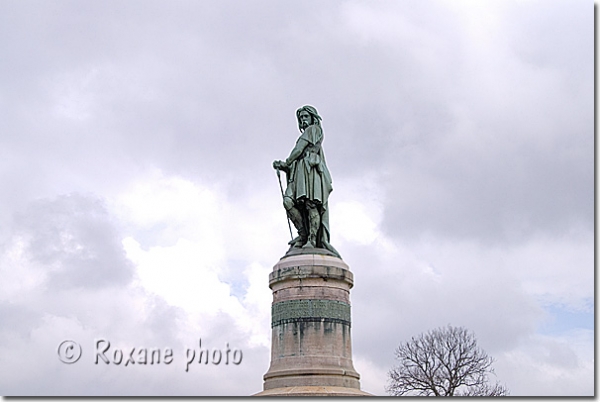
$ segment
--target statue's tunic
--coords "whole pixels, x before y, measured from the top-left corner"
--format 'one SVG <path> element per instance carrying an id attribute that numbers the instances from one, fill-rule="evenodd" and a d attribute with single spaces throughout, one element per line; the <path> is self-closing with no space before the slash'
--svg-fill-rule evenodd
<path id="1" fill-rule="evenodd" d="M 331 176 L 326 164 L 324 154 L 321 145 L 323 138 L 323 133 L 321 129 L 318 125 L 310 125 L 304 132 L 297 141 L 304 140 L 308 143 L 304 149 L 302 154 L 291 166 L 286 195 L 291 197 L 295 200 L 299 200 L 304 197 L 306 200 L 316 201 L 324 206 L 326 206 L 329 195 L 332 190 L 332 181 Z"/>

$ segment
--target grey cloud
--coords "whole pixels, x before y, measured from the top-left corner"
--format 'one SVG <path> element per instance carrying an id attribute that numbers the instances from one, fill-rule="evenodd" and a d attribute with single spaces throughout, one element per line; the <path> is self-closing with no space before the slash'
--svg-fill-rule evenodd
<path id="1" fill-rule="evenodd" d="M 60 289 L 75 287 L 82 288 L 97 288 L 128 285 L 133 276 L 133 267 L 126 257 L 119 238 L 101 201 L 95 197 L 87 197 L 76 194 L 72 194 L 52 200 L 41 200 L 30 206 L 16 218 L 15 230 L 27 243 L 27 251 L 33 260 L 39 262 L 49 273 L 49 281 L 53 288 Z"/>
<path id="2" fill-rule="evenodd" d="M 350 263 L 355 276 L 356 287 L 352 290 L 354 351 L 373 360 L 384 367 L 390 367 L 394 350 L 400 342 L 427 330 L 448 324 L 464 326 L 476 332 L 479 340 L 490 354 L 500 353 L 515 346 L 535 328 L 536 323 L 542 322 L 543 312 L 504 268 L 499 261 L 488 261 L 487 266 L 473 267 L 469 259 L 464 257 L 463 248 L 455 244 L 456 251 L 449 253 L 440 251 L 446 247 L 433 241 L 432 246 L 440 250 L 438 254 L 427 251 L 427 247 L 410 249 L 402 247 L 392 260 L 384 261 L 374 252 L 365 247 L 355 247 L 344 259 Z M 373 333 L 378 333 L 377 342 L 373 341 Z M 430 272 L 423 271 L 425 266 L 431 268 Z M 441 266 L 440 270 L 436 272 L 436 266 Z"/>
<path id="3" fill-rule="evenodd" d="M 0 331 L 0 338 L 2 338 L 2 342 L 8 343 L 14 336 L 25 337 L 29 335 L 31 328 L 35 328 L 39 321 L 42 317 L 43 313 L 34 309 L 30 306 L 24 306 L 8 301 L 2 301 L 0 304 L 0 321 L 4 330 L 5 331 Z"/>
<path id="4" fill-rule="evenodd" d="M 396 112 L 410 109 L 411 96 L 399 104 L 397 98 L 407 94 L 407 81 L 413 80 L 416 72 L 410 61 L 393 56 L 384 48 L 357 47 L 345 39 L 339 4 L 307 3 L 301 9 L 319 9 L 319 13 L 306 21 L 298 9 L 273 2 L 188 3 L 176 8 L 166 8 L 159 3 L 144 3 L 144 7 L 118 5 L 76 4 L 76 14 L 62 12 L 75 5 L 65 3 L 43 15 L 36 14 L 38 28 L 27 34 L 13 22 L 7 21 L 7 28 L 30 40 L 32 51 L 25 56 L 15 48 L 15 57 L 27 58 L 26 64 L 44 67 L 31 72 L 42 76 L 33 87 L 19 80 L 23 86 L 12 91 L 38 99 L 40 109 L 55 102 L 49 95 L 65 86 L 73 85 L 90 96 L 89 113 L 93 125 L 83 133 L 75 125 L 46 115 L 43 124 L 30 124 L 29 134 L 12 140 L 21 144 L 48 136 L 50 147 L 27 151 L 20 145 L 19 152 L 57 153 L 68 143 L 70 151 L 63 162 L 96 171 L 95 161 L 78 155 L 89 155 L 95 147 L 104 148 L 110 164 L 158 163 L 168 170 L 215 179 L 225 172 L 250 175 L 256 174 L 257 160 L 273 160 L 273 138 L 287 131 L 290 143 L 297 135 L 292 111 L 303 103 L 313 103 L 325 111 L 326 128 L 331 148 L 340 148 L 331 157 L 340 161 L 338 170 L 352 172 L 380 160 L 377 156 L 388 144 L 383 134 L 395 134 Z M 7 76 L 25 77 L 22 71 L 7 71 Z M 25 122 L 10 120 L 11 125 L 22 126 Z M 22 11 L 15 16 L 24 19 L 29 16 Z M 63 64 L 53 64 L 53 53 Z M 338 130 L 336 121 L 348 122 Z M 308 52 L 307 57 L 299 57 L 299 52 Z M 426 117 L 419 122 L 434 121 Z M 351 96 L 340 96 L 350 90 Z M 402 47 L 410 44 L 405 38 Z M 260 19 L 252 18 L 258 11 Z"/>
<path id="5" fill-rule="evenodd" d="M 525 146 L 520 150 L 507 154 L 490 149 L 487 161 L 475 162 L 481 155 L 456 153 L 451 150 L 439 154 L 431 153 L 413 165 L 400 167 L 385 177 L 390 195 L 394 195 L 387 204 L 384 227 L 389 233 L 396 234 L 405 239 L 431 234 L 454 238 L 473 238 L 485 242 L 519 242 L 539 232 L 563 233 L 573 226 L 584 225 L 588 230 L 592 230 L 593 214 L 593 180 L 591 151 L 578 150 L 576 154 L 584 157 L 571 156 L 558 147 L 552 151 L 539 154 L 537 147 Z"/>
<path id="6" fill-rule="evenodd" d="M 515 5 L 507 21 L 511 29 L 506 31 L 518 56 L 524 61 L 540 68 L 553 68 L 566 73 L 564 77 L 570 81 L 587 81 L 588 75 L 593 73 L 593 67 L 590 62 L 590 54 L 593 50 L 594 42 L 593 22 L 594 16 L 592 5 L 584 2 L 573 2 L 565 0 L 551 0 L 542 2 L 525 2 Z"/>
<path id="7" fill-rule="evenodd" d="M 430 105 L 423 104 L 421 110 L 429 111 L 428 119 L 440 122 L 426 135 L 416 134 L 417 142 L 401 143 L 412 136 L 408 129 L 399 130 L 400 146 L 387 148 L 386 171 L 383 182 L 388 191 L 384 224 L 385 231 L 406 240 L 428 234 L 457 238 L 478 239 L 486 243 L 522 241 L 537 233 L 546 232 L 560 235 L 574 226 L 583 225 L 592 231 L 593 213 L 593 179 L 592 54 L 590 24 L 584 24 L 586 18 L 581 8 L 555 2 L 541 13 L 519 13 L 520 19 L 527 15 L 527 23 L 519 24 L 519 30 L 512 32 L 490 61 L 482 60 L 476 63 L 470 76 L 457 76 L 452 80 L 462 84 L 446 95 L 445 113 L 435 113 Z M 534 66 L 513 55 L 530 46 L 537 50 L 536 59 L 542 60 Z M 561 37 L 556 47 L 531 45 L 543 41 L 549 44 L 547 32 L 556 26 L 560 27 L 551 37 Z M 416 127 L 428 127 L 422 121 L 413 121 Z M 559 81 L 548 81 L 551 76 L 557 77 Z"/>

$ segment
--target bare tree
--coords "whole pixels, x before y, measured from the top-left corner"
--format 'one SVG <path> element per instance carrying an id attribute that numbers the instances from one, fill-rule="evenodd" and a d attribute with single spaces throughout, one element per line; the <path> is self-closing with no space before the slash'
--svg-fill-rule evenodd
<path id="1" fill-rule="evenodd" d="M 508 390 L 497 382 L 493 385 L 488 384 L 488 374 L 493 373 L 492 363 L 495 360 L 478 347 L 474 334 L 461 327 L 448 326 L 430 331 L 413 338 L 396 349 L 395 354 L 400 364 L 389 371 L 387 391 L 390 395 L 397 396 L 411 395 L 426 396 L 508 396 Z"/>

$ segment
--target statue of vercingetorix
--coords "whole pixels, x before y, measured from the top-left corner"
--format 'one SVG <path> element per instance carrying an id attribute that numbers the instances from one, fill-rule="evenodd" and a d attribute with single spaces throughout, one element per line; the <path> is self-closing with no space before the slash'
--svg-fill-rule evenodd
<path id="1" fill-rule="evenodd" d="M 289 242 L 291 250 L 300 248 L 307 251 L 314 248 L 325 248 L 339 257 L 339 253 L 329 244 L 330 234 L 328 208 L 328 198 L 332 188 L 332 179 L 326 164 L 324 153 L 322 147 L 323 131 L 320 123 L 322 119 L 313 106 L 306 105 L 296 111 L 298 124 L 301 134 L 289 156 L 285 161 L 277 160 L 273 162 L 273 168 L 286 172 L 287 180 L 287 186 L 283 198 L 283 203 L 288 216 L 298 231 L 298 236 Z"/>

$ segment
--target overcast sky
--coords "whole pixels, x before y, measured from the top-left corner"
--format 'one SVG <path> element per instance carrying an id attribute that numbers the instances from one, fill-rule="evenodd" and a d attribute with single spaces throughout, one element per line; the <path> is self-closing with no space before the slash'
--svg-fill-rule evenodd
<path id="1" fill-rule="evenodd" d="M 481 347 L 496 359 L 496 378 L 515 395 L 592 395 L 594 391 L 594 9 L 592 1 L 511 0 L 277 1 L 49 1 L 5 0 L 0 3 L 0 215 L 0 393 L 4 395 L 249 395 L 261 391 L 270 358 L 270 270 L 286 250 L 289 234 L 272 160 L 286 158 L 298 137 L 295 109 L 311 103 L 323 118 L 324 148 L 334 187 L 330 200 L 331 241 L 356 276 L 351 296 L 354 363 L 365 391 L 382 396 L 397 345 L 424 331 L 449 324 L 474 331 Z M 173 348 L 173 364 L 145 365 L 95 364 L 94 341 L 103 338 L 127 355 L 132 348 Z M 198 338 L 206 348 L 242 350 L 241 364 L 192 364 L 186 373 L 186 349 L 199 349 Z M 78 341 L 84 353 L 76 364 L 62 364 L 56 352 L 63 340 Z"/>

